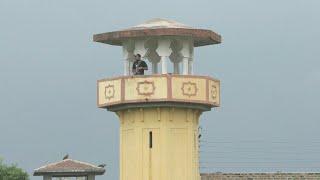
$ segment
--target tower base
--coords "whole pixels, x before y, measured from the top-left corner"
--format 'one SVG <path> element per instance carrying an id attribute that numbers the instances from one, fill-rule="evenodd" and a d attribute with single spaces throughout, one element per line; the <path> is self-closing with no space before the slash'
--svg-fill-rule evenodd
<path id="1" fill-rule="evenodd" d="M 116 112 L 120 119 L 120 180 L 200 180 L 198 156 L 198 126 L 200 111 L 195 109 L 181 108 L 157 107 L 152 107 L 148 108 L 133 108 Z"/>

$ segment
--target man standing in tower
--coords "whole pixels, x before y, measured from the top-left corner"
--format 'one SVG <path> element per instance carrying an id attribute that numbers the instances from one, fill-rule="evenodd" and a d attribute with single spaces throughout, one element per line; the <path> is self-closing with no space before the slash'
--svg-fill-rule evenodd
<path id="1" fill-rule="evenodd" d="M 141 55 L 139 54 L 137 54 L 133 57 L 135 57 L 135 60 L 132 67 L 132 73 L 135 75 L 144 75 L 144 71 L 149 69 L 148 68 L 148 67 L 146 63 L 144 62 L 146 61 L 141 60 Z"/>

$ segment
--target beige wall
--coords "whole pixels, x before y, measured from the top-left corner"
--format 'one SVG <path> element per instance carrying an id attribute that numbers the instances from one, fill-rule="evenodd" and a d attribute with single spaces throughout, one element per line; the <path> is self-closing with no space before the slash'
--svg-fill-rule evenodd
<path id="1" fill-rule="evenodd" d="M 120 117 L 120 180 L 200 180 L 198 154 L 198 124 L 200 113 L 198 110 L 175 108 L 152 108 L 138 109 L 139 108 L 116 112 Z M 152 133 L 152 147 L 150 147 L 150 133 Z"/>
<path id="2" fill-rule="evenodd" d="M 167 101 L 174 102 L 197 103 L 216 107 L 220 105 L 220 81 L 205 76 L 177 75 L 153 75 L 151 76 L 124 76 L 112 79 L 104 79 L 98 81 L 98 96 L 97 101 L 99 107 L 108 107 L 116 104 L 144 102 L 156 102 Z"/>

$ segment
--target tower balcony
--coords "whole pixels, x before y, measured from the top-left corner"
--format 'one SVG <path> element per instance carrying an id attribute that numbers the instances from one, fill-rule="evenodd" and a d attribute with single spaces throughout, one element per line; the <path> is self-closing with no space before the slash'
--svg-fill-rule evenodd
<path id="1" fill-rule="evenodd" d="M 198 109 L 202 111 L 207 111 L 214 107 L 219 107 L 220 103 L 220 81 L 207 76 L 185 75 L 164 74 L 160 75 L 127 76 L 122 76 L 98 80 L 97 85 L 97 103 L 98 107 L 107 109 L 111 111 L 116 111 L 130 108 L 147 107 L 177 107 Z"/>

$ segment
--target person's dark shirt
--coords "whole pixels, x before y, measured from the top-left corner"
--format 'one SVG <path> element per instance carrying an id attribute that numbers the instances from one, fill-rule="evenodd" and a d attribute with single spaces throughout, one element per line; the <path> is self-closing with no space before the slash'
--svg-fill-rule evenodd
<path id="1" fill-rule="evenodd" d="M 146 63 L 144 63 L 146 62 L 141 60 L 137 60 L 135 61 L 134 62 L 132 68 L 134 76 L 135 75 L 144 75 L 144 70 L 146 70 L 148 68 Z"/>

